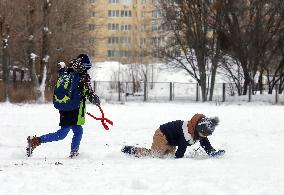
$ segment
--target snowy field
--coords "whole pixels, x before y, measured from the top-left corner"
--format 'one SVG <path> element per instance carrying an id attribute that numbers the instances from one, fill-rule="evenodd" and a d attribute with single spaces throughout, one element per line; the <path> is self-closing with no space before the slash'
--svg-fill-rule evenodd
<path id="1" fill-rule="evenodd" d="M 0 115 L 1 119 L 0 132 L 0 195 L 7 195 L 59 194 L 64 195 L 76 194 L 91 195 L 117 194 L 140 195 L 187 195 L 284 195 L 284 107 L 272 105 L 243 103 L 239 105 L 199 103 L 145 103 L 109 104 L 103 105 L 106 116 L 115 122 L 110 131 L 105 131 L 99 122 L 87 117 L 80 149 L 80 156 L 75 159 L 68 159 L 72 132 L 62 141 L 44 144 L 36 149 L 32 158 L 26 158 L 25 153 L 26 139 L 28 135 L 41 135 L 57 130 L 59 119 L 58 114 L 51 104 L 41 105 L 28 104 L 24 105 L 0 104 Z M 189 119 L 194 113 L 202 113 L 208 116 L 219 116 L 220 124 L 213 135 L 209 138 L 213 146 L 217 149 L 226 149 L 226 155 L 218 159 L 208 158 L 200 149 L 195 152 L 199 145 L 195 145 L 187 149 L 185 158 L 181 159 L 166 158 L 162 159 L 144 158 L 140 159 L 124 155 L 120 151 L 124 144 L 144 146 L 150 147 L 154 131 L 163 123 L 178 119 Z M 99 115 L 98 108 L 89 104 L 86 109 L 97 116 Z"/>

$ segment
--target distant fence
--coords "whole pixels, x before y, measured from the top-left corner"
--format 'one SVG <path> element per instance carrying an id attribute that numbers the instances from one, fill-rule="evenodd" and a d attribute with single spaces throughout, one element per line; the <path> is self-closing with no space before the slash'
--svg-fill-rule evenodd
<path id="1" fill-rule="evenodd" d="M 201 101 L 201 91 L 200 86 L 196 83 L 167 82 L 125 82 L 103 81 L 94 81 L 94 88 L 99 97 L 108 101 L 118 101 L 122 102 L 131 101 L 181 101 L 188 102 Z M 280 103 L 284 103 L 284 93 L 279 94 L 275 89 L 272 94 L 268 94 L 267 85 L 264 85 L 262 94 L 257 90 L 253 90 L 249 86 L 247 95 L 238 95 L 237 90 L 233 84 L 229 83 L 216 83 L 214 89 L 213 97 L 212 101 L 217 102 L 268 102 L 274 104 Z"/>
<path id="2" fill-rule="evenodd" d="M 201 90 L 199 85 L 195 83 L 167 82 L 125 82 L 103 81 L 95 81 L 93 84 L 94 89 L 100 98 L 108 102 L 113 102 L 142 101 L 165 102 L 165 101 L 186 102 L 196 102 L 201 101 Z M 216 83 L 214 89 L 213 97 L 212 101 L 217 102 L 267 102 L 273 104 L 284 104 L 284 93 L 279 93 L 276 86 L 272 94 L 268 94 L 267 91 L 268 85 L 263 85 L 263 92 L 249 87 L 247 95 L 243 95 L 239 96 L 236 87 L 231 83 Z M 26 102 L 36 100 L 32 92 L 31 82 L 11 82 L 8 88 L 9 100 L 13 102 Z M 47 101 L 52 101 L 53 89 L 51 85 L 45 93 Z M 4 101 L 3 94 L 3 83 L 0 79 L 0 102 Z"/>

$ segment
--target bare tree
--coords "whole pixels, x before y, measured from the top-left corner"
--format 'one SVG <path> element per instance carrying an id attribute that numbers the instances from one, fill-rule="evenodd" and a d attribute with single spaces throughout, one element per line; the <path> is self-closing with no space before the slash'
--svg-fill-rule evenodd
<path id="1" fill-rule="evenodd" d="M 239 61 L 241 66 L 244 77 L 243 89 L 243 95 L 247 94 L 248 86 L 250 83 L 254 87 L 256 72 L 261 72 L 258 80 L 260 88 L 262 88 L 262 77 L 264 70 L 269 71 L 273 62 L 278 55 L 279 45 L 279 36 L 281 32 L 283 24 L 283 1 L 279 0 L 267 0 L 263 1 L 253 0 L 220 0 L 223 7 L 223 10 L 225 17 L 224 21 L 226 25 L 225 29 L 222 33 L 222 49 L 233 58 Z"/>
<path id="2" fill-rule="evenodd" d="M 5 16 L 0 15 L 0 36 L 2 44 L 1 46 L 2 54 L 2 60 L 3 78 L 4 91 L 3 89 L 4 97 L 4 98 L 7 102 L 8 96 L 8 85 L 9 81 L 8 62 L 9 52 L 8 48 L 9 44 L 9 26 L 6 22 L 5 20 Z"/>
<path id="3" fill-rule="evenodd" d="M 41 53 L 40 66 L 40 70 L 41 76 L 39 81 L 40 83 L 40 95 L 41 99 L 40 101 L 44 102 L 45 100 L 45 91 L 46 85 L 47 75 L 50 75 L 49 61 L 50 57 L 50 37 L 51 33 L 49 29 L 50 17 L 51 10 L 52 8 L 52 4 L 51 0 L 44 0 L 42 3 L 42 34 Z"/>
<path id="4" fill-rule="evenodd" d="M 224 55 L 222 58 L 221 64 L 222 64 L 220 68 L 221 72 L 220 72 L 223 77 L 224 80 L 231 85 L 235 85 L 231 87 L 238 89 L 237 90 L 237 93 L 239 96 L 242 95 L 242 91 L 243 89 L 242 85 L 244 80 L 243 74 L 241 70 L 241 66 L 239 62 L 239 61 L 233 59 L 228 56 Z M 235 94 L 234 92 L 233 95 Z"/>
<path id="5" fill-rule="evenodd" d="M 35 95 L 38 97 L 39 95 L 39 84 L 37 75 L 36 70 L 36 56 L 37 58 L 36 51 L 35 39 L 36 37 L 36 4 L 36 0 L 27 0 L 27 5 L 26 3 L 27 9 L 27 18 L 26 23 L 27 29 L 26 46 L 26 50 L 28 61 L 28 65 L 31 79 Z"/>
<path id="6" fill-rule="evenodd" d="M 0 3 L 0 35 L 1 45 L 1 49 L 0 53 L 2 54 L 1 56 L 3 75 L 3 82 L 4 88 L 3 92 L 5 101 L 9 100 L 8 99 L 8 95 L 9 77 L 9 64 L 10 52 L 9 48 L 10 36 L 10 27 L 9 20 L 10 20 L 12 16 L 10 12 L 8 11 L 11 6 L 11 3 L 7 1 L 1 0 Z"/>
<path id="7" fill-rule="evenodd" d="M 220 11 L 213 9 L 211 1 L 207 0 L 193 0 L 191 1 L 183 0 L 177 1 L 160 1 L 159 6 L 161 7 L 161 11 L 163 15 L 162 30 L 163 28 L 162 40 L 166 41 L 161 44 L 158 40 L 157 51 L 158 56 L 166 60 L 174 68 L 184 69 L 187 73 L 197 81 L 201 88 L 202 96 L 202 101 L 207 101 L 208 89 L 207 83 L 211 83 L 210 100 L 212 100 L 216 72 L 219 61 L 220 55 L 219 39 L 215 32 L 221 28 L 221 19 Z M 210 82 L 210 76 L 212 77 Z"/>
<path id="8" fill-rule="evenodd" d="M 60 61 L 65 61 L 67 64 L 72 58 L 76 58 L 78 54 L 84 52 L 89 53 L 91 45 L 89 43 L 89 38 L 88 17 L 89 12 L 87 11 L 88 1 L 82 0 L 81 1 L 75 0 L 64 0 L 58 1 L 50 0 L 46 0 L 46 3 L 42 5 L 45 10 L 46 14 L 43 14 L 43 23 L 41 23 L 42 35 L 44 35 L 42 38 L 42 50 L 43 51 L 41 58 L 43 63 L 48 60 L 48 64 L 46 74 L 46 82 L 45 84 L 46 88 L 52 88 L 54 83 L 56 79 L 56 64 Z M 41 69 L 41 75 L 44 71 L 44 65 Z"/>
<path id="9" fill-rule="evenodd" d="M 67 62 L 71 59 L 75 57 L 80 53 L 89 51 L 90 45 L 88 45 L 89 33 L 87 22 L 89 12 L 87 11 L 88 1 L 84 0 L 63 0 L 59 1 L 49 0 L 38 1 L 34 0 L 15 0 L 11 1 L 5 0 L 0 0 L 0 31 L 1 47 L 0 51 L 2 68 L 4 72 L 5 88 L 4 92 L 7 94 L 8 84 L 8 67 L 17 64 L 19 70 L 28 69 L 28 77 L 30 78 L 34 96 L 38 99 L 40 97 L 44 98 L 46 89 L 52 90 L 56 75 L 56 64 L 59 60 Z"/>

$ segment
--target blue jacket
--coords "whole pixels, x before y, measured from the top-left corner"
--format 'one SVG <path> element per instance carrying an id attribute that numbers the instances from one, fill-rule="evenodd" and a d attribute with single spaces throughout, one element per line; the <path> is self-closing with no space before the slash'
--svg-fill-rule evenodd
<path id="1" fill-rule="evenodd" d="M 69 63 L 68 67 L 72 67 L 75 70 L 79 72 L 80 77 L 79 86 L 78 86 L 80 90 L 83 95 L 81 99 L 80 106 L 80 107 L 74 110 L 70 111 L 59 111 L 60 115 L 60 121 L 59 125 L 61 126 L 82 125 L 85 123 L 86 103 L 86 99 L 88 99 L 91 103 L 95 104 L 99 102 L 99 97 L 96 95 L 91 86 L 91 80 L 86 68 L 80 61 L 81 60 L 74 59 Z"/>

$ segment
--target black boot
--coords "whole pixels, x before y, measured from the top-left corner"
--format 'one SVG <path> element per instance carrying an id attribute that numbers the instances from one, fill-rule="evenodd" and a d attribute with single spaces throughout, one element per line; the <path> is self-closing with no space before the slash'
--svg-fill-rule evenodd
<path id="1" fill-rule="evenodd" d="M 79 155 L 79 154 L 78 150 L 74 150 L 70 152 L 69 158 L 73 158 Z"/>
<path id="2" fill-rule="evenodd" d="M 135 147 L 133 146 L 124 146 L 121 150 L 122 152 L 130 155 L 135 155 Z"/>

